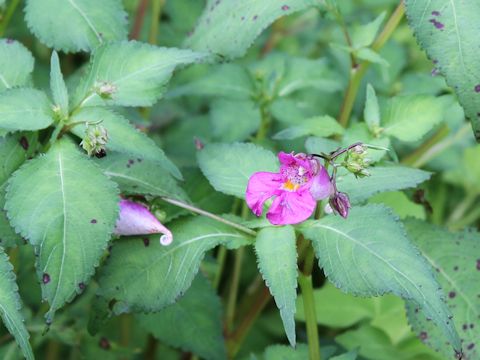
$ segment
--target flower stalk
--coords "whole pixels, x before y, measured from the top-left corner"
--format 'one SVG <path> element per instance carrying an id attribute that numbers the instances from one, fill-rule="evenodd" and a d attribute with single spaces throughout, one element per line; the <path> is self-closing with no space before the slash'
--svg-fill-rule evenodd
<path id="1" fill-rule="evenodd" d="M 299 283 L 302 295 L 306 323 L 309 354 L 309 360 L 321 360 L 319 336 L 316 315 L 313 287 L 312 278 L 312 272 L 315 258 L 313 249 L 310 244 L 308 252 L 305 258 L 302 270 L 299 274 Z"/>

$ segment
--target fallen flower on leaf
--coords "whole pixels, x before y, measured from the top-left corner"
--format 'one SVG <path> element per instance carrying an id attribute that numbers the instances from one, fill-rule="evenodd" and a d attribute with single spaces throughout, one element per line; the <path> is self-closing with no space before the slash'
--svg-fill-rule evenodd
<path id="1" fill-rule="evenodd" d="M 165 246 L 171 244 L 173 237 L 172 233 L 167 228 L 161 224 L 155 216 L 150 212 L 146 206 L 129 200 L 122 199 L 119 204 L 120 208 L 120 212 L 114 232 L 117 235 L 140 235 L 160 233 L 164 234 L 160 238 L 160 243 Z"/>

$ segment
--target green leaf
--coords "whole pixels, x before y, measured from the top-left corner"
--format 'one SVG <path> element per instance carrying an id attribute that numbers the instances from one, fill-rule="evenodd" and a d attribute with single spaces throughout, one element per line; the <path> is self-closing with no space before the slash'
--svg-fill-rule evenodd
<path id="1" fill-rule="evenodd" d="M 153 161 L 148 159 L 131 157 L 130 155 L 121 153 L 110 152 L 106 157 L 96 160 L 97 164 L 101 167 L 105 175 L 106 175 L 118 184 L 122 193 L 127 194 L 139 194 L 157 196 L 166 196 L 184 200 L 187 198 L 183 190 L 179 187 L 174 179 Z"/>
<path id="2" fill-rule="evenodd" d="M 369 199 L 369 203 L 382 203 L 391 208 L 397 216 L 398 215 L 402 220 L 408 217 L 412 217 L 420 219 L 425 219 L 426 217 L 425 210 L 423 206 L 419 204 L 415 203 L 406 196 L 404 192 L 398 191 L 392 192 L 386 192 L 375 195 Z"/>
<path id="3" fill-rule="evenodd" d="M 14 337 L 24 356 L 28 360 L 33 360 L 34 358 L 33 352 L 29 340 L 29 335 L 25 326 L 23 317 L 20 311 L 21 307 L 21 301 L 18 292 L 18 287 L 16 283 L 16 279 L 13 267 L 10 263 L 7 256 L 2 248 L 0 248 L 0 314 L 3 321 L 8 330 Z"/>
<path id="4" fill-rule="evenodd" d="M 410 220 L 405 223 L 408 233 L 429 263 L 436 271 L 437 280 L 448 295 L 446 301 L 452 312 L 454 324 L 462 340 L 463 350 L 467 359 L 475 359 L 480 357 L 480 329 L 478 325 L 478 321 L 480 314 L 480 298 L 478 294 L 478 285 L 480 281 L 480 233 L 472 231 L 468 231 L 452 233 L 442 228 L 416 220 Z M 409 319 L 415 331 L 424 342 L 447 358 L 452 358 L 453 353 L 450 346 L 446 344 L 441 332 L 430 323 L 419 317 L 415 305 L 407 307 Z"/>
<path id="5" fill-rule="evenodd" d="M 455 349 L 459 350 L 461 346 L 459 337 L 450 319 L 450 313 L 441 290 L 425 260 L 418 252 L 405 235 L 404 229 L 388 209 L 379 205 L 369 205 L 364 207 L 354 207 L 347 220 L 334 216 L 329 216 L 321 220 L 306 223 L 302 231 L 307 238 L 312 240 L 315 252 L 326 275 L 336 286 L 346 292 L 362 296 L 374 296 L 386 293 L 392 293 L 415 303 L 425 317 L 429 317 L 448 339 Z"/>
<path id="6" fill-rule="evenodd" d="M 379 54 L 373 50 L 369 48 L 362 48 L 354 52 L 356 56 L 356 57 L 362 60 L 364 60 L 373 63 L 379 64 L 387 67 L 391 64 Z"/>
<path id="7" fill-rule="evenodd" d="M 68 94 L 67 88 L 61 71 L 58 54 L 55 50 L 52 53 L 51 59 L 50 82 L 50 86 L 52 93 L 53 98 L 55 105 L 59 107 L 61 111 L 63 116 L 68 116 L 69 105 Z"/>
<path id="8" fill-rule="evenodd" d="M 354 297 L 341 291 L 334 287 L 331 283 L 327 282 L 321 289 L 314 290 L 314 294 L 317 324 L 335 328 L 346 328 L 356 324 L 363 320 L 371 318 L 374 313 L 374 305 L 372 299 Z M 297 299 L 297 307 L 298 311 L 295 317 L 298 320 L 305 321 L 305 317 L 303 303 L 303 297 L 301 294 Z"/>
<path id="9" fill-rule="evenodd" d="M 214 132 L 213 133 L 216 138 L 226 142 L 241 141 L 245 140 L 259 128 L 261 120 L 261 116 L 259 108 L 253 101 L 247 100 L 243 101 L 239 100 L 217 99 L 212 102 L 211 107 L 211 121 Z"/>
<path id="10" fill-rule="evenodd" d="M 3 248 L 15 246 L 21 239 L 11 227 L 4 210 L 5 200 L 5 194 L 7 181 L 13 172 L 36 151 L 37 145 L 37 133 L 16 133 L 0 139 L 0 159 L 2 159 L 2 163 L 0 165 L 0 243 Z"/>
<path id="11" fill-rule="evenodd" d="M 184 296 L 175 303 L 157 313 L 136 315 L 136 318 L 142 326 L 156 337 L 161 342 L 195 354 L 203 358 L 215 360 L 226 359 L 226 350 L 224 342 L 222 324 L 222 305 L 220 299 L 216 294 L 208 280 L 203 275 L 198 275 Z"/>
<path id="12" fill-rule="evenodd" d="M 369 23 L 361 26 L 356 27 L 351 33 L 351 40 L 353 45 L 356 50 L 361 48 L 370 46 L 374 41 L 382 23 L 383 23 L 386 13 L 382 12 L 379 16 Z"/>
<path id="13" fill-rule="evenodd" d="M 283 69 L 277 72 L 277 69 L 268 66 L 268 62 L 266 64 L 265 78 L 270 79 L 275 75 L 279 77 L 278 82 L 274 81 L 274 87 L 277 87 L 277 94 L 281 97 L 286 97 L 302 89 L 312 88 L 317 91 L 326 92 L 333 92 L 342 90 L 342 86 L 338 79 L 338 74 L 331 69 L 331 66 L 325 58 L 315 59 L 314 60 L 306 58 L 287 56 L 282 54 L 278 56 L 283 60 L 281 64 Z M 269 58 L 271 58 L 276 55 L 270 55 Z M 268 60 L 267 57 L 264 61 Z"/>
<path id="14" fill-rule="evenodd" d="M 443 112 L 446 102 L 446 98 L 438 98 L 427 95 L 408 95 L 404 96 L 398 96 L 390 99 L 387 106 L 382 115 L 382 126 L 386 135 L 395 137 L 403 141 L 415 141 L 420 139 L 437 124 L 443 120 Z"/>
<path id="15" fill-rule="evenodd" d="M 215 189 L 228 195 L 232 195 L 240 198 L 244 198 L 248 180 L 253 173 L 260 171 L 274 172 L 278 171 L 279 166 L 274 154 L 269 151 L 250 143 L 236 143 L 232 144 L 207 144 L 203 150 L 199 152 L 197 157 L 200 168 Z"/>
<path id="16" fill-rule="evenodd" d="M 304 360 L 308 358 L 309 354 L 308 346 L 305 344 L 299 344 L 294 348 L 284 345 L 272 345 L 267 348 L 264 355 L 264 360 Z"/>
<path id="17" fill-rule="evenodd" d="M 113 151 L 125 153 L 133 157 L 150 160 L 154 161 L 171 174 L 180 179 L 182 178 L 180 171 L 172 161 L 165 155 L 164 151 L 160 148 L 144 133 L 138 130 L 126 119 L 122 116 L 105 108 L 95 107 L 90 108 L 83 108 L 71 117 L 71 122 L 87 122 L 92 123 L 99 122 L 107 129 L 108 137 L 108 141 L 106 147 L 108 151 Z M 80 124 L 71 129 L 74 134 L 81 138 L 85 136 L 86 124 Z"/>
<path id="18" fill-rule="evenodd" d="M 234 0 L 224 0 L 220 2 L 216 0 L 209 0 L 193 34 L 186 40 L 185 45 L 197 51 L 203 51 L 229 58 L 241 57 L 265 28 L 278 18 L 307 8 L 316 4 L 316 0 L 291 0 L 285 3 L 281 3 L 276 0 L 265 0 L 261 2 L 254 0 L 245 0 L 241 2 Z"/>
<path id="19" fill-rule="evenodd" d="M 34 66 L 34 58 L 28 49 L 20 43 L 16 41 L 8 39 L 0 39 L 0 93 L 6 89 L 25 85 L 29 82 Z"/>
<path id="20" fill-rule="evenodd" d="M 92 0 L 28 0 L 25 9 L 25 19 L 31 31 L 48 47 L 67 52 L 90 51 L 99 45 L 107 41 L 116 41 L 126 39 L 127 35 L 127 15 L 123 9 L 120 0 L 104 0 L 100 1 Z"/>
<path id="21" fill-rule="evenodd" d="M 478 111 L 480 107 L 480 89 L 478 75 L 480 68 L 478 67 L 477 50 L 480 45 L 480 41 L 476 28 L 478 20 L 477 15 L 480 11 L 480 3 L 473 1 L 464 2 L 457 0 L 440 0 L 432 2 L 406 0 L 405 4 L 407 16 L 411 27 L 421 47 L 426 50 L 429 57 L 435 63 L 435 67 L 445 76 L 448 84 L 453 87 L 462 105 L 465 109 L 466 116 L 471 120 L 476 139 L 480 140 L 480 122 L 478 116 Z"/>
<path id="22" fill-rule="evenodd" d="M 378 100 L 376 95 L 375 90 L 371 84 L 368 84 L 367 87 L 366 97 L 366 101 L 364 111 L 364 118 L 370 130 L 373 131 L 380 126 L 380 112 Z"/>
<path id="23" fill-rule="evenodd" d="M 169 97 L 175 97 L 189 95 L 198 95 L 220 97 L 239 100 L 249 100 L 255 95 L 255 91 L 253 79 L 247 69 L 237 64 L 228 63 L 219 65 L 214 67 L 212 72 L 202 77 L 198 80 L 190 82 L 186 84 L 173 89 L 166 95 Z"/>
<path id="24" fill-rule="evenodd" d="M 197 217 L 179 220 L 169 227 L 173 234 L 173 243 L 169 246 L 161 246 L 158 240 L 158 235 L 138 238 L 124 239 L 116 243 L 106 264 L 102 269 L 99 281 L 100 287 L 98 293 L 105 298 L 116 300 L 113 310 L 116 314 L 130 311 L 143 312 L 159 311 L 166 306 L 172 303 L 188 289 L 199 268 L 200 263 L 204 256 L 205 252 L 220 244 L 227 244 L 234 240 L 246 241 L 243 234 L 230 227 L 206 218 Z"/>
<path id="25" fill-rule="evenodd" d="M 348 194 L 352 203 L 358 203 L 363 201 L 375 194 L 382 192 L 406 189 L 415 187 L 419 184 L 429 179 L 432 174 L 422 170 L 400 166 L 392 166 L 384 167 L 376 166 L 368 169 L 371 175 L 363 178 L 356 178 L 350 173 L 337 177 L 337 184 L 339 190 Z"/>
<path id="26" fill-rule="evenodd" d="M 116 188 L 98 168 L 78 151 L 74 145 L 65 140 L 55 143 L 47 154 L 28 162 L 17 171 L 9 181 L 5 206 L 10 221 L 14 228 L 34 246 L 37 257 L 37 274 L 42 284 L 42 295 L 50 304 L 50 310 L 46 315 L 47 321 L 51 321 L 55 312 L 74 297 L 90 279 L 109 241 L 118 213 L 118 193 Z"/>
<path id="27" fill-rule="evenodd" d="M 353 360 L 357 359 L 358 354 L 356 350 L 353 350 L 353 351 L 332 357 L 330 360 Z"/>
<path id="28" fill-rule="evenodd" d="M 298 271 L 297 264 L 296 239 L 294 228 L 290 226 L 283 227 L 270 227 L 261 229 L 258 234 L 255 244 L 255 248 L 259 270 L 275 301 L 280 313 L 288 339 L 291 345 L 295 347 L 296 340 L 294 314 L 296 309 L 295 305 L 297 282 L 297 275 Z"/>
<path id="29" fill-rule="evenodd" d="M 134 41 L 111 43 L 100 46 L 94 53 L 87 74 L 82 80 L 76 92 L 74 100 L 75 107 L 82 106 L 104 105 L 137 106 L 152 106 L 163 94 L 166 86 L 177 66 L 202 61 L 204 55 L 187 50 L 182 50 L 174 48 L 162 48 Z M 114 88 L 110 100 L 103 100 L 95 91 L 95 87 L 104 82 Z"/>
<path id="30" fill-rule="evenodd" d="M 417 360 L 447 360 L 435 353 L 415 338 L 411 337 L 400 342 L 396 343 L 391 341 L 383 331 L 369 324 L 363 324 L 357 328 L 343 333 L 335 338 L 335 341 L 347 349 L 358 352 L 362 359 L 381 360 L 396 360 L 400 359 Z"/>
<path id="31" fill-rule="evenodd" d="M 318 116 L 306 119 L 302 121 L 300 125 L 290 127 L 279 132 L 273 136 L 274 139 L 279 140 L 289 140 L 311 135 L 319 137 L 327 137 L 339 134 L 343 134 L 344 130 L 342 126 L 333 118 L 327 115 L 325 116 Z"/>
<path id="32" fill-rule="evenodd" d="M 22 130 L 38 130 L 46 128 L 53 123 L 53 113 L 52 106 L 47 97 L 42 91 L 31 89 L 11 89 L 0 93 L 0 131 L 4 130 L 8 132 Z"/>
<path id="33" fill-rule="evenodd" d="M 469 147 L 464 150 L 462 158 L 460 162 L 456 159 L 458 164 L 452 169 L 447 171 L 443 174 L 446 181 L 453 184 L 465 187 L 466 191 L 471 194 L 480 194 L 480 184 L 478 180 L 480 177 L 480 165 L 478 161 L 480 154 L 480 144 L 473 147 Z"/>

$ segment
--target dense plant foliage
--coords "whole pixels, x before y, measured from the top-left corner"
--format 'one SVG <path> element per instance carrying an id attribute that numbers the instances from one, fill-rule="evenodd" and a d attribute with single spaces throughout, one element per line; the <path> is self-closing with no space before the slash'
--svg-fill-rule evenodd
<path id="1" fill-rule="evenodd" d="M 480 73 L 476 54 L 480 44 L 476 14 L 480 14 L 478 1 L 315 0 L 0 0 L 0 314 L 5 327 L 0 334 L 1 359 L 344 359 L 472 359 L 480 359 L 480 207 L 480 145 Z"/>

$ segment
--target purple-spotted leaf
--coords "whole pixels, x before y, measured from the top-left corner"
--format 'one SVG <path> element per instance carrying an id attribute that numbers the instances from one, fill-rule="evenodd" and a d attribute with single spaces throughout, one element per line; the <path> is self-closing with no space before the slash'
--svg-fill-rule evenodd
<path id="1" fill-rule="evenodd" d="M 480 46 L 480 38 L 478 34 L 478 14 L 480 14 L 480 2 L 473 0 L 445 0 L 427 1 L 405 0 L 406 10 L 409 23 L 420 45 L 428 54 L 438 72 L 445 76 L 447 83 L 454 88 L 460 102 L 465 109 L 466 115 L 471 120 L 476 139 L 480 142 L 480 68 L 478 60 L 478 50 Z"/>
<path id="2" fill-rule="evenodd" d="M 466 359 L 476 359 L 480 357 L 480 289 L 478 285 L 480 281 L 480 234 L 474 231 L 450 232 L 445 229 L 416 220 L 407 220 L 405 224 L 409 236 L 418 247 L 433 269 L 437 279 L 447 295 L 446 302 L 453 315 L 452 321 L 461 338 L 463 351 Z M 418 308 L 412 303 L 407 308 L 410 322 L 421 340 L 447 358 L 452 358 L 453 354 L 451 347 L 442 334 L 431 322 L 418 315 Z"/>
<path id="3" fill-rule="evenodd" d="M 320 4 L 320 0 L 264 0 L 260 1 L 256 0 L 209 0 L 201 17 L 192 35 L 186 40 L 185 45 L 197 51 L 202 51 L 228 58 L 242 57 L 262 31 L 278 18 L 303 10 L 315 5 Z"/>
<path id="4" fill-rule="evenodd" d="M 114 183 L 109 180 L 95 164 L 82 155 L 75 145 L 66 140 L 61 140 L 53 145 L 47 154 L 27 162 L 13 174 L 8 183 L 5 209 L 11 224 L 35 249 L 37 274 L 42 286 L 42 295 L 51 305 L 46 317 L 47 321 L 51 322 L 56 311 L 82 291 L 85 285 L 93 274 L 108 243 L 118 215 L 118 191 Z"/>
<path id="5" fill-rule="evenodd" d="M 319 220 L 307 222 L 302 226 L 302 231 L 306 238 L 311 239 L 320 265 L 329 279 L 341 290 L 359 296 L 377 296 L 386 293 L 392 293 L 414 303 L 424 318 L 429 318 L 439 329 L 451 344 L 451 351 L 460 350 L 460 339 L 451 320 L 451 313 L 445 302 L 445 297 L 428 264 L 406 237 L 404 228 L 388 208 L 378 205 L 369 205 L 362 207 L 353 207 L 347 219 L 331 215 Z"/>

